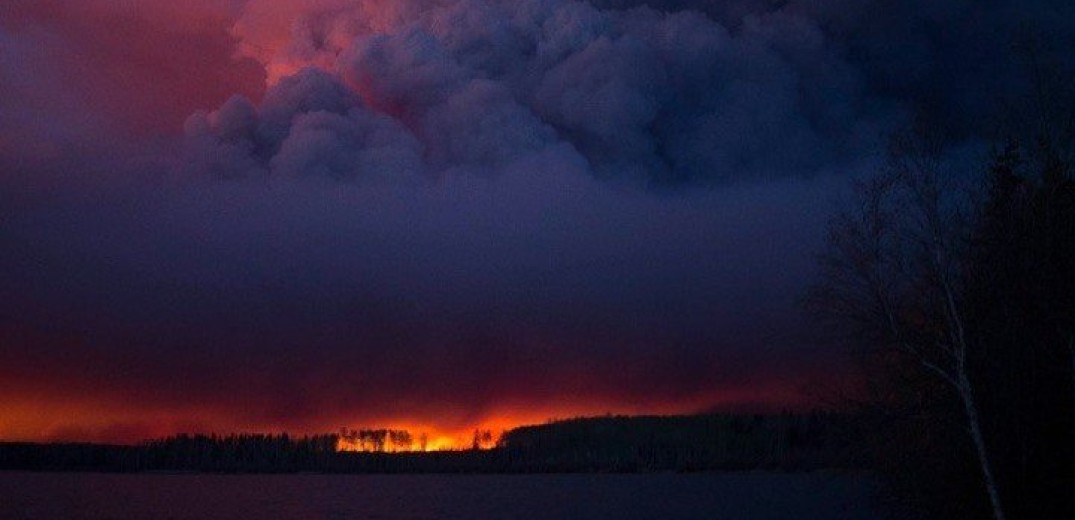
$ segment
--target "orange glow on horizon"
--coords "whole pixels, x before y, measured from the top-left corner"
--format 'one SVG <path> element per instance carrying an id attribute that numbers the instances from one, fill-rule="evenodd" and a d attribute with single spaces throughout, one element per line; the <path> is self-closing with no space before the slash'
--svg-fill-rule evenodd
<path id="1" fill-rule="evenodd" d="M 439 433 L 434 430 L 421 430 L 402 427 L 386 428 L 387 430 L 407 431 L 412 437 L 405 443 L 397 443 L 389 441 L 379 448 L 370 444 L 341 435 L 337 443 L 337 451 L 344 452 L 376 452 L 391 453 L 448 451 L 472 448 L 472 441 L 466 438 L 462 433 L 450 434 Z M 479 449 L 489 449 L 495 445 L 490 443 L 479 444 Z"/>
<path id="2" fill-rule="evenodd" d="M 339 433 L 341 437 L 337 445 L 339 451 L 374 452 L 417 452 L 446 451 L 472 449 L 477 445 L 477 449 L 489 449 L 495 447 L 502 436 L 511 430 L 519 427 L 546 423 L 551 421 L 584 415 L 602 415 L 597 413 L 577 413 L 573 414 L 525 414 L 512 417 L 489 417 L 469 426 L 454 428 L 447 428 L 428 423 L 406 422 L 391 422 L 381 426 L 354 429 L 344 428 Z M 370 435 L 364 438 L 360 434 L 364 430 L 368 433 L 378 430 L 386 431 L 403 431 L 410 434 L 410 439 L 395 439 L 402 442 L 394 442 L 390 436 L 381 440 L 380 446 Z"/>
<path id="3" fill-rule="evenodd" d="M 223 434 L 257 432 L 286 432 L 296 435 L 335 433 L 368 430 L 406 430 L 411 438 L 382 438 L 380 446 L 359 440 L 349 440 L 341 436 L 338 447 L 341 451 L 432 451 L 469 449 L 473 447 L 475 431 L 490 433 L 479 443 L 481 448 L 493 448 L 501 435 L 517 427 L 579 417 L 610 415 L 665 415 L 686 414 L 721 408 L 746 410 L 753 408 L 749 403 L 759 403 L 758 410 L 809 407 L 800 395 L 798 402 L 789 394 L 773 389 L 760 393 L 745 389 L 717 399 L 697 397 L 673 403 L 618 404 L 611 399 L 592 404 L 531 405 L 503 403 L 492 412 L 467 420 L 435 413 L 424 419 L 396 418 L 375 419 L 367 413 L 359 415 L 370 418 L 349 420 L 336 414 L 294 422 L 240 420 L 234 411 L 222 409 L 154 409 L 152 403 L 119 403 L 101 400 L 48 402 L 14 398 L 0 399 L 0 441 L 61 442 L 88 442 L 130 444 L 181 433 Z"/>
<path id="4" fill-rule="evenodd" d="M 563 395 L 528 395 L 522 390 L 477 403 L 470 402 L 464 395 L 419 408 L 407 401 L 408 413 L 392 413 L 399 405 L 390 401 L 374 407 L 340 403 L 330 396 L 310 396 L 308 408 L 289 411 L 254 397 L 234 397 L 207 401 L 204 396 L 196 400 L 172 399 L 164 401 L 132 388 L 114 391 L 80 385 L 77 381 L 64 385 L 9 378 L 7 387 L 0 387 L 0 441 L 59 442 L 83 442 L 135 444 L 176 434 L 287 433 L 294 435 L 339 434 L 342 430 L 406 429 L 412 436 L 409 443 L 400 441 L 386 449 L 422 449 L 422 433 L 425 451 L 472 448 L 475 430 L 490 432 L 490 438 L 482 443 L 485 448 L 494 445 L 501 434 L 517 427 L 573 418 L 612 415 L 673 415 L 717 411 L 755 412 L 811 409 L 818 403 L 802 392 L 800 382 L 783 380 L 757 381 L 749 385 L 701 390 L 696 393 L 665 396 L 654 394 L 641 398 L 635 392 L 608 390 L 587 395 L 574 388 L 565 388 Z M 340 449 L 363 449 L 343 442 Z"/>

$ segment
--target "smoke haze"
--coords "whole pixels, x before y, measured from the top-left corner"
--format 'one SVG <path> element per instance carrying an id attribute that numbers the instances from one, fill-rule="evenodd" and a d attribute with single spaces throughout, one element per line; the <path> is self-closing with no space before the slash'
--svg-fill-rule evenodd
<path id="1" fill-rule="evenodd" d="M 403 1 L 198 0 L 193 2 L 16 0 L 0 10 L 0 311 L 0 438 L 130 440 L 177 431 L 284 428 L 297 431 L 334 430 L 341 425 L 423 425 L 448 431 L 585 413 L 685 412 L 706 409 L 767 409 L 811 405 L 802 387 L 841 383 L 847 374 L 841 353 L 806 337 L 794 301 L 813 275 L 814 254 L 849 179 L 872 170 L 882 158 L 886 135 L 921 114 L 949 122 L 961 153 L 980 154 L 989 138 L 979 123 L 1026 89 L 1015 43 L 1032 34 L 1044 49 L 1071 49 L 1073 9 L 1048 2 L 730 1 L 409 0 Z M 1041 56 L 1067 71 L 1069 54 Z"/>

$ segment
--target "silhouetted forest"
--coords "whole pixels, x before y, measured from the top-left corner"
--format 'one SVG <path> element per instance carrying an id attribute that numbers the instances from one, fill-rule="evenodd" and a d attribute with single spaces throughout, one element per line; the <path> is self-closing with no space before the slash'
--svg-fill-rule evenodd
<path id="1" fill-rule="evenodd" d="M 1018 115 L 1027 128 L 995 146 L 991 159 L 977 164 L 951 158 L 942 125 L 927 120 L 893 138 L 887 167 L 859 187 L 856 207 L 833 220 L 828 251 L 822 262 L 824 278 L 808 299 L 827 329 L 843 331 L 859 355 L 867 392 L 855 406 L 864 460 L 892 485 L 894 503 L 942 518 L 1075 518 L 1075 330 L 1075 93 L 1067 77 L 1058 88 L 1041 87 L 1033 110 Z"/>
<path id="2" fill-rule="evenodd" d="M 746 470 L 752 469 L 797 470 L 844 467 L 851 464 L 841 432 L 847 431 L 845 415 L 818 413 L 814 414 L 661 416 L 581 418 L 518 428 L 504 433 L 492 448 L 446 451 L 392 452 L 385 442 L 375 451 L 337 451 L 340 439 L 354 431 L 304 437 L 256 434 L 230 435 L 179 435 L 132 446 L 64 444 L 0 443 L 0 470 L 145 472 L 149 471 L 271 473 L 306 472 L 367 473 L 454 473 L 615 472 Z M 479 444 L 489 432 L 478 432 Z M 412 434 L 396 430 L 396 437 Z"/>
<path id="3" fill-rule="evenodd" d="M 611 417 L 578 419 L 518 428 L 507 433 L 502 440 L 503 455 L 512 466 L 532 471 L 623 471 L 627 472 L 666 470 L 689 471 L 769 469 L 774 470 L 802 470 L 849 466 L 852 462 L 847 453 L 848 439 L 842 437 L 848 417 L 836 414 L 818 413 L 801 415 L 726 415 Z"/>

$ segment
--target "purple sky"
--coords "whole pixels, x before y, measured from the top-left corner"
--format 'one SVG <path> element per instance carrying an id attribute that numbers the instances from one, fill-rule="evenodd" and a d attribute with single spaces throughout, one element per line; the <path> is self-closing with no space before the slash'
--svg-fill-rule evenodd
<path id="1" fill-rule="evenodd" d="M 838 208 L 851 179 L 870 173 L 883 158 L 885 136 L 919 113 L 946 121 L 963 150 L 984 151 L 981 121 L 1025 86 L 1011 44 L 1030 32 L 1047 47 L 1072 48 L 1072 8 L 1041 1 L 791 1 L 345 0 L 201 0 L 185 2 L 98 0 L 9 0 L 0 21 L 0 439 L 78 439 L 127 441 L 183 430 L 334 430 L 340 426 L 407 425 L 449 432 L 579 414 L 799 408 L 814 401 L 803 389 L 844 383 L 850 375 L 839 349 L 816 341 L 795 302 L 812 279 L 826 221 Z"/>

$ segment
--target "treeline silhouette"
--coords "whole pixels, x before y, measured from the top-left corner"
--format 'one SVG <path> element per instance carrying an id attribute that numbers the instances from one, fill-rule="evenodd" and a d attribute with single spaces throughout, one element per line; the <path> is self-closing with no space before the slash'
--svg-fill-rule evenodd
<path id="1" fill-rule="evenodd" d="M 992 518 L 997 520 L 1075 517 L 1075 319 L 1075 88 L 1065 75 L 1063 91 L 1041 88 L 1038 111 L 1028 110 L 1030 130 L 997 145 L 990 159 L 979 164 L 951 163 L 942 124 L 928 121 L 894 137 L 887 166 L 859 189 L 855 207 L 832 221 L 829 249 L 822 261 L 824 278 L 807 299 L 826 331 L 842 331 L 859 354 L 867 394 L 856 405 L 858 420 L 854 424 L 866 462 L 884 478 L 897 504 L 937 518 Z"/>
<path id="2" fill-rule="evenodd" d="M 75 444 L 0 443 L 0 469 L 45 471 L 279 473 L 310 472 L 343 473 L 500 473 L 702 471 L 763 469 L 772 470 L 805 470 L 848 466 L 847 441 L 839 436 L 849 418 L 835 413 L 766 415 L 713 415 L 580 418 L 518 428 L 503 434 L 493 448 L 419 452 L 401 451 L 339 451 L 341 433 L 298 437 L 284 434 L 200 435 L 178 435 L 133 446 Z M 478 431 L 477 442 L 484 442 L 488 432 Z"/>
<path id="3" fill-rule="evenodd" d="M 515 467 L 547 472 L 592 471 L 626 472 L 667 470 L 686 471 L 767 469 L 772 470 L 804 470 L 831 467 L 846 467 L 851 463 L 846 450 L 849 441 L 841 436 L 850 418 L 840 414 L 819 412 L 810 414 L 747 415 L 646 416 L 634 417 L 615 416 L 577 419 L 514 429 L 502 438 L 504 457 Z"/>
<path id="4" fill-rule="evenodd" d="M 390 429 L 366 429 L 358 430 L 345 428 L 340 431 L 338 438 L 341 446 L 353 451 L 380 452 L 389 451 L 397 452 L 411 450 L 415 443 L 414 437 L 408 430 Z M 425 452 L 428 440 L 425 433 L 420 434 L 419 449 Z"/>

